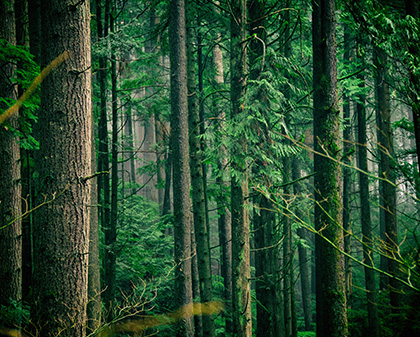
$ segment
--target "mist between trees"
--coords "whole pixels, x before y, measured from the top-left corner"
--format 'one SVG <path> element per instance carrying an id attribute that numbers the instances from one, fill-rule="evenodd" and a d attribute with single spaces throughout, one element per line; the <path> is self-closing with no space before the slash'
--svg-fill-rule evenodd
<path id="1" fill-rule="evenodd" d="M 276 337 L 415 336 L 420 334 L 419 206 L 420 106 L 420 4 L 416 1 L 344 1 L 174 0 L 156 1 L 104 0 L 72 2 L 68 0 L 13 0 L 0 2 L 0 336 L 186 336 L 190 337 L 238 336 Z"/>

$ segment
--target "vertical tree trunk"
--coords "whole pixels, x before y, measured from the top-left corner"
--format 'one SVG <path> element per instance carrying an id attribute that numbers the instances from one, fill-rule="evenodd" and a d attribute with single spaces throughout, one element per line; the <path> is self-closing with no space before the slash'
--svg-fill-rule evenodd
<path id="1" fill-rule="evenodd" d="M 380 143 L 380 163 L 381 173 L 380 177 L 386 179 L 380 181 L 381 186 L 380 190 L 382 193 L 382 201 L 384 209 L 385 237 L 383 250 L 384 254 L 392 256 L 393 252 L 398 249 L 397 221 L 396 212 L 396 194 L 395 179 L 393 140 L 391 124 L 391 110 L 389 90 L 386 81 L 386 66 L 387 58 L 383 50 L 376 49 L 375 63 L 377 68 L 376 86 L 378 103 L 377 109 L 378 131 L 379 132 L 378 139 Z M 388 279 L 390 292 L 391 306 L 397 309 L 400 305 L 400 296 L 398 290 L 399 284 L 394 278 Z M 397 276 L 399 269 L 398 263 L 388 258 L 387 265 L 387 269 L 390 274 Z"/>
<path id="2" fill-rule="evenodd" d="M 356 106 L 358 119 L 358 163 L 361 171 L 358 172 L 359 176 L 360 201 L 361 211 L 361 222 L 363 238 L 363 255 L 365 264 L 373 268 L 372 239 L 371 220 L 369 194 L 368 159 L 367 155 L 366 114 L 365 106 L 366 102 L 365 94 L 361 93 Z M 366 266 L 364 269 L 365 275 L 365 283 L 367 294 L 368 324 L 369 336 L 379 337 L 379 327 L 376 294 L 376 289 L 374 271 L 370 268 Z M 364 75 L 359 73 L 358 78 L 360 81 L 360 90 L 364 90 Z M 360 48 L 364 47 L 359 45 Z"/>
<path id="3" fill-rule="evenodd" d="M 343 250 L 341 183 L 341 169 L 338 163 L 315 153 L 314 161 L 315 181 L 315 227 L 318 232 L 315 245 L 316 257 L 317 337 L 346 337 L 348 332 L 347 325 L 346 300 L 344 280 L 344 260 L 341 254 L 333 245 Z M 315 152 L 326 153 L 338 162 L 340 158 L 339 131 L 339 114 L 337 92 L 336 48 L 335 31 L 335 0 L 330 0 L 313 1 L 312 27 L 313 31 L 313 73 L 314 95 L 314 128 Z"/>
<path id="4" fill-rule="evenodd" d="M 212 292 L 211 258 L 210 253 L 209 236 L 205 200 L 203 172 L 200 138 L 200 121 L 196 82 L 195 63 L 193 52 L 193 43 L 192 28 L 187 27 L 187 54 L 188 66 L 187 70 L 188 84 L 189 135 L 191 179 L 194 222 L 194 229 L 197 246 L 197 252 L 201 302 L 211 302 L 213 297 Z M 215 329 L 213 317 L 209 315 L 202 316 L 203 326 L 203 333 L 205 337 L 215 337 Z"/>
<path id="5" fill-rule="evenodd" d="M 99 328 L 101 321 L 101 305 L 100 270 L 99 245 L 99 220 L 98 213 L 96 210 L 98 200 L 97 183 L 93 178 L 90 182 L 91 186 L 91 203 L 90 220 L 89 243 L 89 255 L 88 278 L 88 294 L 87 317 L 87 335 Z M 94 122 L 92 119 L 92 151 L 91 162 L 92 172 L 96 172 L 96 158 L 95 137 Z"/>
<path id="6" fill-rule="evenodd" d="M 219 212 L 218 226 L 219 230 L 219 243 L 221 247 L 221 274 L 224 284 L 224 297 L 226 308 L 225 315 L 226 319 L 225 324 L 225 330 L 228 334 L 232 332 L 232 321 L 231 317 L 232 309 L 232 274 L 231 227 L 231 214 L 227 205 L 227 201 L 223 194 L 229 189 L 228 176 L 228 154 L 225 146 L 221 145 L 219 149 L 220 158 L 219 156 L 218 166 L 219 174 L 216 179 L 216 183 L 220 188 L 219 193 L 216 199 L 217 205 Z M 224 84 L 224 75 L 223 56 L 222 51 L 219 45 L 221 38 L 220 33 L 217 38 L 217 43 L 213 49 L 213 60 L 215 71 L 215 81 L 218 89 Z M 219 120 L 219 126 L 218 131 L 222 134 L 224 133 L 226 116 L 224 110 L 221 109 L 215 113 Z M 215 109 L 219 108 L 215 104 Z"/>
<path id="7" fill-rule="evenodd" d="M 171 77 L 171 139 L 173 166 L 173 192 L 176 197 L 174 201 L 174 220 L 175 260 L 176 266 L 175 275 L 176 306 L 181 307 L 192 302 L 191 269 L 191 242 L 190 189 L 189 154 L 188 137 L 188 113 L 187 90 L 186 32 L 185 7 L 185 0 L 171 0 L 170 7 L 170 25 L 169 30 Z M 177 332 L 177 336 L 193 337 L 194 333 L 192 318 L 181 319 Z"/>
<path id="8" fill-rule="evenodd" d="M 231 154 L 233 160 L 232 167 L 238 176 L 231 178 L 231 186 L 232 238 L 232 285 L 233 319 L 233 332 L 235 336 L 242 337 L 252 336 L 251 302 L 250 285 L 250 256 L 249 233 L 249 216 L 247 208 L 248 187 L 248 183 L 246 163 L 240 163 L 243 159 L 247 150 L 246 139 L 242 138 L 238 139 L 233 139 L 232 142 L 237 142 L 237 148 L 241 150 L 241 154 Z M 246 10 L 246 0 L 231 0 L 231 10 L 231 102 L 232 106 L 231 117 L 232 120 L 242 112 L 246 82 L 247 71 L 246 30 L 247 19 Z M 242 156 L 242 160 L 239 160 L 238 155 Z"/>
<path id="9" fill-rule="evenodd" d="M 350 199 L 352 187 L 351 169 L 347 166 L 343 166 L 343 214 L 344 246 L 344 250 L 347 254 L 351 254 L 351 215 L 351 204 Z M 343 152 L 344 156 L 343 161 L 346 165 L 351 165 L 350 154 L 352 138 L 352 126 L 350 122 L 351 115 L 350 117 L 351 100 L 346 90 L 345 89 L 343 96 L 343 118 L 346 124 L 343 133 Z M 351 308 L 352 280 L 352 270 L 351 259 L 345 255 L 344 271 L 346 291 L 347 309 Z M 344 62 L 350 62 L 352 51 L 350 28 L 345 24 L 344 31 Z"/>
<path id="10" fill-rule="evenodd" d="M 14 115 L 4 124 L 0 126 L 0 178 L 0 222 L 0 255 L 2 258 L 0 265 L 0 305 L 9 306 L 13 300 L 20 304 L 22 297 L 22 235 L 21 221 L 19 218 L 21 214 L 21 202 L 20 198 L 21 194 L 19 157 L 20 157 L 18 138 L 14 136 L 10 129 L 4 126 L 9 125 L 11 128 L 18 129 L 18 116 Z M 12 45 L 16 44 L 15 28 L 14 1 L 5 2 L 3 0 L 0 4 L 0 13 L 2 13 L 2 18 L 0 24 L 0 36 Z M 0 79 L 0 92 L 2 98 L 14 100 L 16 99 L 17 88 L 13 86 L 13 78 L 16 68 L 11 59 L 11 62 L 7 62 L 1 66 Z M 4 103 L 0 107 L 1 111 L 9 107 Z M 14 323 L 19 324 L 18 320 Z M 0 324 L 2 320 L 0 317 Z"/>
<path id="11" fill-rule="evenodd" d="M 86 336 L 86 318 L 88 266 L 90 183 L 83 178 L 91 175 L 91 81 L 90 58 L 90 13 L 89 2 L 75 3 L 68 1 L 55 1 L 45 0 L 41 2 L 42 14 L 42 65 L 45 66 L 64 51 L 68 51 L 69 57 L 62 65 L 54 70 L 42 83 L 39 123 L 40 150 L 36 163 L 39 173 L 38 204 L 52 200 L 38 209 L 35 217 L 34 240 L 34 301 L 31 307 L 33 325 L 42 336 Z"/>
<path id="12" fill-rule="evenodd" d="M 106 224 L 105 231 L 105 254 L 104 258 L 105 266 L 104 282 L 106 286 L 103 293 L 103 297 L 106 313 L 106 320 L 109 321 L 113 319 L 114 315 L 113 311 L 114 307 L 116 292 L 116 250 L 117 228 L 118 206 L 118 119 L 117 75 L 115 50 L 111 50 L 111 83 L 112 129 L 111 158 L 111 199 L 110 222 Z M 112 34 L 115 29 L 115 22 L 114 13 L 110 13 L 110 30 Z"/>
<path id="13" fill-rule="evenodd" d="M 303 308 L 305 325 L 305 330 L 307 331 L 311 330 L 312 314 L 311 302 L 310 279 L 309 275 L 310 255 L 308 258 L 307 249 L 300 243 L 298 247 L 299 260 L 301 283 Z M 292 181 L 298 180 L 301 176 L 301 169 L 300 160 L 295 156 L 292 162 Z M 297 233 L 301 239 L 307 241 L 307 230 L 301 227 L 297 231 Z M 294 183 L 294 195 L 299 197 L 302 193 L 302 189 L 300 183 Z M 296 208 L 295 211 L 297 218 L 303 219 L 304 214 L 300 208 Z"/>

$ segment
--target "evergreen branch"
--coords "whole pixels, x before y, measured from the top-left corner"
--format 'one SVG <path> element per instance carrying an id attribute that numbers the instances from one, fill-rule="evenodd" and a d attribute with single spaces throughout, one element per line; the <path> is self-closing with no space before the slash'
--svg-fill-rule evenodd
<path id="1" fill-rule="evenodd" d="M 59 66 L 64 61 L 69 58 L 69 52 L 65 51 L 55 59 L 46 67 L 40 73 L 35 79 L 30 86 L 18 100 L 0 116 L 0 125 L 10 118 L 13 114 L 17 113 L 20 108 L 27 99 L 34 93 L 37 88 L 41 83 L 49 74 L 53 70 Z"/>

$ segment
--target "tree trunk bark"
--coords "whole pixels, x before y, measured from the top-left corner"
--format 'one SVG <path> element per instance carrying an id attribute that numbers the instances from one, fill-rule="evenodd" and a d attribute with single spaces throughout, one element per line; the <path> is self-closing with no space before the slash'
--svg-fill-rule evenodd
<path id="1" fill-rule="evenodd" d="M 225 329 L 226 333 L 232 333 L 232 327 L 231 311 L 232 305 L 232 273 L 231 228 L 231 214 L 227 205 L 227 201 L 223 193 L 229 189 L 228 174 L 228 153 L 225 145 L 220 145 L 219 150 L 220 156 L 218 160 L 218 167 L 219 173 L 216 179 L 216 183 L 220 188 L 219 193 L 216 199 L 217 205 L 219 212 L 218 226 L 219 230 L 219 242 L 221 249 L 220 260 L 221 258 L 221 274 L 224 284 L 224 298 L 226 307 L 225 322 Z M 215 75 L 214 79 L 218 88 L 221 88 L 224 83 L 224 75 L 223 56 L 222 51 L 218 43 L 221 41 L 220 33 L 217 37 L 217 43 L 213 49 L 213 60 L 215 71 Z M 219 108 L 215 103 L 214 107 L 216 111 L 215 115 L 219 120 L 218 129 L 219 135 L 224 135 L 225 131 L 225 124 L 226 116 L 224 110 Z"/>
<path id="2" fill-rule="evenodd" d="M 359 178 L 360 199 L 361 213 L 361 222 L 363 238 L 363 255 L 365 264 L 369 266 L 364 268 L 365 276 L 365 284 L 367 293 L 368 327 L 370 336 L 379 337 L 379 329 L 378 314 L 376 296 L 376 289 L 374 271 L 369 267 L 373 267 L 372 240 L 372 231 L 369 194 L 368 159 L 367 155 L 366 114 L 365 106 L 366 102 L 365 94 L 361 93 L 356 104 L 358 120 L 358 163 L 361 171 L 358 172 Z M 359 86 L 362 92 L 364 88 L 364 75 L 359 73 L 358 78 L 361 84 Z M 359 44 L 360 49 L 364 47 Z"/>
<path id="3" fill-rule="evenodd" d="M 69 58 L 45 78 L 42 84 L 39 124 L 39 136 L 40 148 L 36 163 L 39 174 L 38 204 L 45 203 L 36 211 L 34 227 L 34 301 L 31 307 L 33 324 L 41 336 L 86 336 L 86 317 L 88 270 L 90 183 L 84 179 L 91 174 L 91 100 L 90 13 L 89 2 L 75 3 L 68 1 L 55 1 L 45 0 L 41 2 L 42 14 L 42 63 L 44 67 L 66 50 L 69 54 Z"/>
<path id="4" fill-rule="evenodd" d="M 170 25 L 169 29 L 171 80 L 171 138 L 173 166 L 173 192 L 176 197 L 174 201 L 174 228 L 175 250 L 175 292 L 177 306 L 181 307 L 192 302 L 191 267 L 191 244 L 190 185 L 188 132 L 187 74 L 186 45 L 186 33 L 185 4 L 184 0 L 171 0 L 170 7 Z M 181 320 L 178 325 L 177 336 L 192 337 L 194 333 L 192 316 Z"/>
<path id="5" fill-rule="evenodd" d="M 344 156 L 343 161 L 347 166 L 343 166 L 342 170 L 343 172 L 343 220 L 344 250 L 347 254 L 351 254 L 351 224 L 351 204 L 350 197 L 352 193 L 352 176 L 350 166 L 352 164 L 350 159 L 352 154 L 350 154 L 352 143 L 352 126 L 350 121 L 351 99 L 345 89 L 343 96 L 343 118 L 346 124 L 343 133 L 343 152 Z M 347 308 L 351 309 L 352 279 L 352 265 L 350 257 L 344 256 L 344 269 L 346 292 Z M 345 46 L 344 57 L 344 62 L 350 62 L 352 54 L 352 49 L 350 29 L 346 24 L 344 30 L 344 42 Z"/>
<path id="6" fill-rule="evenodd" d="M 231 182 L 232 249 L 232 282 L 233 316 L 233 332 L 235 336 L 242 337 L 248 337 L 252 335 L 250 272 L 249 214 L 247 209 L 248 187 L 248 181 L 246 163 L 240 163 L 243 159 L 247 150 L 246 139 L 242 137 L 239 139 L 232 139 L 241 153 L 232 153 L 232 169 L 236 172 L 236 176 L 232 177 Z M 242 112 L 246 82 L 247 71 L 246 30 L 247 19 L 246 12 L 246 0 L 231 0 L 231 102 L 232 106 L 231 119 L 234 120 Z"/>
<path id="7" fill-rule="evenodd" d="M 22 299 L 22 232 L 20 216 L 21 214 L 21 205 L 20 168 L 19 163 L 20 155 L 18 139 L 9 128 L 19 129 L 18 117 L 17 113 L 4 124 L 0 126 L 0 178 L 0 222 L 0 255 L 2 258 L 0 265 L 0 305 L 9 306 L 15 300 L 19 306 Z M 0 4 L 0 12 L 3 15 L 0 24 L 0 36 L 12 45 L 16 45 L 14 3 L 14 1 L 5 2 L 4 0 Z M 13 86 L 13 78 L 16 68 L 12 59 L 1 66 L 0 79 L 0 91 L 2 98 L 16 100 L 17 87 Z M 3 110 L 10 107 L 2 103 L 0 109 Z M 2 318 L 0 318 L 0 323 L 4 323 Z M 19 318 L 14 323 L 19 324 Z"/>
<path id="8" fill-rule="evenodd" d="M 205 200 L 203 171 L 200 138 L 200 121 L 197 92 L 195 66 L 193 51 L 193 43 L 192 28 L 187 27 L 187 54 L 188 66 L 187 70 L 188 84 L 189 133 L 190 159 L 192 194 L 194 222 L 194 229 L 197 246 L 197 252 L 201 302 L 211 302 L 213 297 L 211 267 L 211 262 L 209 238 Z M 215 337 L 215 329 L 213 317 L 205 314 L 202 318 L 204 336 Z"/>
<path id="9" fill-rule="evenodd" d="M 387 58 L 383 50 L 376 49 L 375 63 L 377 68 L 376 86 L 378 103 L 377 109 L 378 131 L 378 139 L 380 143 L 380 158 L 381 178 L 386 179 L 380 181 L 382 196 L 382 201 L 384 209 L 384 218 L 385 226 L 384 245 L 383 250 L 385 255 L 392 256 L 393 252 L 399 249 L 398 244 L 396 206 L 396 194 L 394 161 L 393 138 L 391 124 L 391 110 L 389 90 L 386 80 L 386 66 Z M 388 280 L 390 293 L 391 305 L 394 309 L 398 309 L 400 305 L 399 283 L 394 278 Z M 399 271 L 398 263 L 389 258 L 387 261 L 387 271 L 392 275 L 397 276 Z"/>
<path id="10" fill-rule="evenodd" d="M 298 248 L 302 295 L 303 310 L 304 314 L 305 328 L 306 331 L 310 331 L 312 329 L 311 325 L 312 319 L 311 294 L 310 285 L 309 269 L 310 261 L 310 255 L 308 258 L 307 249 L 301 244 L 299 244 Z M 292 162 L 292 181 L 298 180 L 301 176 L 301 169 L 300 160 L 295 156 Z M 294 195 L 301 199 L 302 191 L 300 183 L 294 183 Z M 297 231 L 298 236 L 303 240 L 308 241 L 307 236 L 307 230 L 301 227 Z M 301 209 L 299 207 L 295 209 L 296 216 L 300 219 L 303 219 L 304 215 Z"/>
<path id="11" fill-rule="evenodd" d="M 337 104 L 338 100 L 337 95 L 336 44 L 335 35 L 335 0 L 330 0 L 313 1 L 312 27 L 313 31 L 313 74 L 314 96 L 314 124 L 315 154 L 314 158 L 315 186 L 315 227 L 318 232 L 315 245 L 316 259 L 317 337 L 346 337 L 348 332 L 347 324 L 346 299 L 344 280 L 344 260 L 341 254 L 336 248 L 343 249 L 341 182 L 341 167 L 335 160 L 339 161 L 340 157 L 339 110 Z M 316 153 L 328 154 L 333 160 L 324 157 Z"/>

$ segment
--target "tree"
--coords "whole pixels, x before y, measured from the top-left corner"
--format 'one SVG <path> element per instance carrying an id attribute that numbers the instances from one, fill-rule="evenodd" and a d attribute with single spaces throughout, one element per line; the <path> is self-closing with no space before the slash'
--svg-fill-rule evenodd
<path id="1" fill-rule="evenodd" d="M 230 154 L 233 159 L 232 168 L 235 173 L 231 180 L 231 204 L 232 238 L 232 291 L 233 313 L 233 332 L 235 336 L 252 336 L 251 302 L 250 289 L 250 257 L 249 234 L 249 213 L 247 209 L 248 185 L 246 155 L 246 140 L 243 136 L 239 139 L 233 139 L 235 152 Z M 231 10 L 231 56 L 230 60 L 231 74 L 231 87 L 230 91 L 231 103 L 231 118 L 232 124 L 244 110 L 244 96 L 246 85 L 247 68 L 246 33 L 247 9 L 245 0 L 232 0 L 230 4 Z"/>
<path id="2" fill-rule="evenodd" d="M 9 119 L 7 127 L 4 125 L 0 126 L 0 175 L 3 179 L 0 179 L 0 256 L 2 256 L 2 263 L 0 263 L 0 306 L 10 306 L 13 302 L 19 305 L 22 298 L 22 249 L 21 222 L 20 218 L 21 212 L 20 200 L 21 190 L 20 186 L 19 145 L 19 140 L 13 131 L 18 129 L 18 115 L 14 115 Z M 0 4 L 0 12 L 4 15 L 0 24 L 1 48 L 6 51 L 16 44 L 15 25 L 14 1 L 7 2 L 3 1 Z M 16 99 L 17 89 L 13 83 L 13 78 L 16 67 L 12 59 L 2 64 L 0 78 L 0 90 L 2 97 L 11 102 Z M 0 109 L 4 109 L 8 107 L 5 103 L 1 103 Z"/>
<path id="3" fill-rule="evenodd" d="M 213 297 L 209 235 L 209 227 L 207 221 L 205 200 L 206 198 L 204 186 L 201 145 L 200 142 L 200 124 L 199 111 L 196 81 L 195 62 L 193 54 L 193 30 L 191 26 L 187 26 L 187 42 L 188 40 L 187 55 L 188 63 L 187 68 L 188 72 L 187 76 L 188 80 L 188 105 L 189 127 L 190 163 L 191 176 L 194 231 L 197 247 L 197 256 L 201 302 L 211 302 Z M 215 336 L 215 330 L 213 318 L 208 315 L 202 316 L 203 326 L 203 335 L 210 337 Z M 192 19 L 191 7 L 187 11 Z"/>
<path id="4" fill-rule="evenodd" d="M 176 302 L 177 306 L 181 307 L 192 302 L 191 267 L 191 243 L 190 188 L 190 180 L 188 134 L 187 76 L 186 39 L 185 0 L 171 0 L 170 7 L 170 33 L 169 37 L 170 47 L 171 89 L 171 143 L 173 170 L 173 192 L 176 197 L 174 201 L 174 228 L 175 250 L 175 280 Z M 194 336 L 192 318 L 185 318 L 179 323 L 178 336 Z"/>
<path id="5" fill-rule="evenodd" d="M 46 0 L 41 2 L 42 12 L 42 65 L 46 65 L 63 52 L 68 53 L 68 59 L 45 79 L 42 85 L 42 98 L 39 120 L 39 135 L 40 149 L 36 159 L 38 174 L 38 204 L 45 203 L 36 211 L 34 234 L 34 280 L 33 291 L 34 297 L 31 309 L 32 321 L 41 336 L 86 336 L 86 318 L 88 263 L 90 190 L 87 178 L 91 173 L 91 82 L 90 59 L 90 13 L 89 2 L 74 3 L 70 1 L 58 1 Z"/>
<path id="6" fill-rule="evenodd" d="M 343 249 L 341 183 L 341 168 L 336 160 L 340 158 L 339 131 L 339 116 L 337 91 L 336 47 L 335 32 L 335 0 L 325 0 L 323 1 L 313 1 L 312 25 L 313 33 L 313 50 L 314 122 L 315 155 L 314 159 L 315 219 L 315 227 L 318 232 L 315 243 L 316 265 L 316 287 L 317 337 L 339 337 L 347 336 L 347 324 L 346 299 L 344 281 L 344 262 L 343 257 L 339 249 Z"/>
<path id="7" fill-rule="evenodd" d="M 369 197 L 368 158 L 366 116 L 366 105 L 365 82 L 364 73 L 358 74 L 360 92 L 358 96 L 356 107 L 358 124 L 358 161 L 360 170 L 359 172 L 359 189 L 361 213 L 361 222 L 363 238 L 363 256 L 366 265 L 364 269 L 365 275 L 365 283 L 367 294 L 368 321 L 369 331 L 369 335 L 379 337 L 379 326 L 376 293 L 375 274 L 372 268 L 374 264 L 372 249 L 373 240 L 372 235 L 372 224 Z M 362 55 L 364 47 L 359 37 L 359 44 L 358 48 L 361 61 L 364 64 Z"/>

